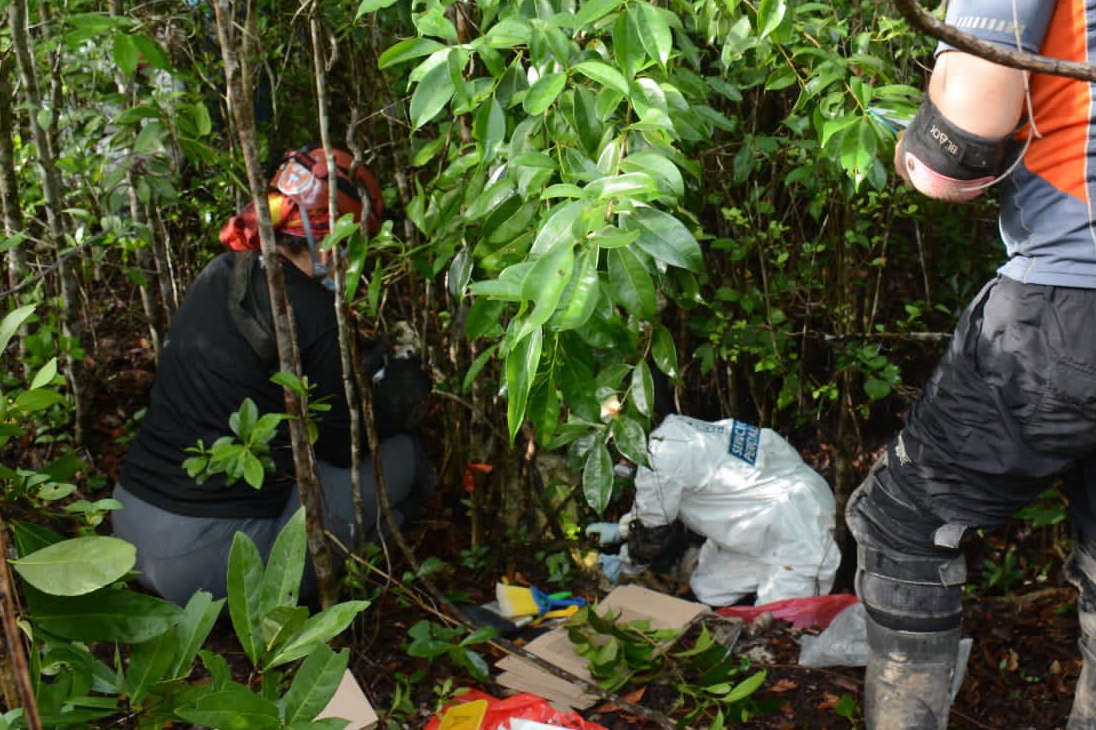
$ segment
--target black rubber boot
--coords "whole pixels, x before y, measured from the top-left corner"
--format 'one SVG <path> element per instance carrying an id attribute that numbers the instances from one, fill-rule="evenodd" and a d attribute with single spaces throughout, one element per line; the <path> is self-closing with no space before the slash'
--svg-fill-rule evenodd
<path id="1" fill-rule="evenodd" d="M 960 628 L 941 632 L 923 633 L 892 630 L 879 625 L 868 616 L 867 623 L 868 658 L 865 680 L 864 710 L 867 730 L 946 730 L 960 637 Z"/>
<path id="2" fill-rule="evenodd" d="M 1067 730 L 1096 730 L 1096 645 L 1096 640 L 1083 635 L 1079 642 L 1083 658 L 1083 666 L 1075 690 L 1073 705 L 1067 725 Z M 1082 616 L 1082 625 L 1085 617 Z"/>

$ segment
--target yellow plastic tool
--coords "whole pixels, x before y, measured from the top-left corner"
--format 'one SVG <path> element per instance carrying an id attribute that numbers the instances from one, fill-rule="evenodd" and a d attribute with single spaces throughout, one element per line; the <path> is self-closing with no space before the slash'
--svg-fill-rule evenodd
<path id="1" fill-rule="evenodd" d="M 452 706 L 447 712 L 440 723 L 438 730 L 479 730 L 488 707 L 488 702 L 484 698 Z"/>

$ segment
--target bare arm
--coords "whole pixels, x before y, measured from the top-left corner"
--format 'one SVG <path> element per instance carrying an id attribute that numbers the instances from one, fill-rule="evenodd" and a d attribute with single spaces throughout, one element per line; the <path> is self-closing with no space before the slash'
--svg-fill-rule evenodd
<path id="1" fill-rule="evenodd" d="M 1025 72 L 997 65 L 973 55 L 957 51 L 948 51 L 940 55 L 930 78 L 928 96 L 948 121 L 969 133 L 992 139 L 1000 139 L 1010 134 L 1020 120 L 1025 98 Z M 895 165 L 898 173 L 908 184 L 910 180 L 903 159 L 904 146 L 901 141 L 895 148 Z"/>

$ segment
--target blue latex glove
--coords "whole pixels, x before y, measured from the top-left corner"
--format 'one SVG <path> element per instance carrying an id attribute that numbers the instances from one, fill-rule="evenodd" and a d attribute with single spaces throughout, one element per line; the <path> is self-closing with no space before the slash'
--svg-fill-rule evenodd
<path id="1" fill-rule="evenodd" d="M 607 545 L 621 542 L 623 538 L 621 534 L 621 529 L 619 524 L 614 522 L 599 522 L 590 524 L 586 527 L 585 532 L 587 536 L 597 534 L 599 538 L 599 545 Z"/>
<path id="2" fill-rule="evenodd" d="M 607 580 L 614 585 L 618 583 L 621 571 L 621 560 L 619 555 L 601 553 L 598 557 L 600 567 Z"/>

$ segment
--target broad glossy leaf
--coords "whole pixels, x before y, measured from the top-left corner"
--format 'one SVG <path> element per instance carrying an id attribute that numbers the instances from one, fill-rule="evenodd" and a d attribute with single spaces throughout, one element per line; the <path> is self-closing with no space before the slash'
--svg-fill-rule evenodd
<path id="1" fill-rule="evenodd" d="M 394 5 L 397 0 L 362 0 L 358 7 L 355 16 L 356 21 L 366 14 Z"/>
<path id="2" fill-rule="evenodd" d="M 371 602 L 364 600 L 342 602 L 311 617 L 297 635 L 283 646 L 267 663 L 267 669 L 307 656 L 318 644 L 327 642 L 345 630 L 355 616 L 369 606 Z"/>
<path id="3" fill-rule="evenodd" d="M 560 245 L 571 245 L 578 239 L 573 227 L 585 209 L 585 203 L 580 200 L 556 206 L 538 232 L 530 251 L 530 256 L 537 256 Z"/>
<path id="4" fill-rule="evenodd" d="M 635 408 L 644 416 L 652 417 L 654 410 L 654 390 L 653 379 L 649 368 L 645 360 L 640 360 L 634 368 L 631 381 L 630 394 L 631 401 Z"/>
<path id="5" fill-rule="evenodd" d="M 571 278 L 561 295 L 558 308 L 550 321 L 552 328 L 558 330 L 577 329 L 587 322 L 595 310 L 600 294 L 600 283 L 597 266 L 598 258 L 597 249 L 583 248 L 575 258 Z"/>
<path id="6" fill-rule="evenodd" d="M 636 242 L 638 247 L 656 259 L 668 264 L 699 273 L 703 268 L 703 256 L 699 245 L 692 233 L 674 216 L 654 208 L 644 206 L 635 208 L 632 214 L 623 218 L 624 227 L 628 230 L 638 230 L 640 234 Z"/>
<path id="7" fill-rule="evenodd" d="M 87 594 L 111 584 L 126 574 L 136 562 L 136 548 L 131 544 L 118 538 L 103 536 L 87 536 L 68 540 L 48 546 L 22 558 L 10 562 L 23 579 L 44 593 L 62 596 L 74 596 Z"/>
<path id="8" fill-rule="evenodd" d="M 624 3 L 624 0 L 591 0 L 588 2 L 584 2 L 579 10 L 574 17 L 574 27 L 576 31 L 581 28 L 597 20 L 614 11 Z"/>
<path id="9" fill-rule="evenodd" d="M 84 595 L 59 597 L 47 595 L 29 586 L 26 591 L 31 622 L 50 633 L 63 638 L 86 642 L 114 641 L 128 643 L 144 642 L 166 631 L 180 620 L 182 613 L 179 607 L 169 602 L 136 591 L 107 588 Z"/>
<path id="10" fill-rule="evenodd" d="M 10 312 L 0 323 L 0 354 L 6 349 L 12 337 L 18 330 L 26 320 L 35 310 L 35 305 L 26 305 Z"/>
<path id="11" fill-rule="evenodd" d="M 649 320 L 654 317 L 656 306 L 656 290 L 646 266 L 628 247 L 607 250 L 609 281 L 614 298 L 634 315 Z"/>
<path id="12" fill-rule="evenodd" d="M 465 212 L 465 218 L 470 221 L 475 221 L 496 210 L 509 198 L 515 193 L 515 184 L 508 176 L 504 176 L 473 197 Z"/>
<path id="13" fill-rule="evenodd" d="M 136 45 L 131 37 L 127 34 L 123 32 L 114 33 L 113 40 L 113 58 L 120 71 L 127 77 L 131 76 L 136 69 L 139 59 L 139 54 Z"/>
<path id="14" fill-rule="evenodd" d="M 125 690 L 129 697 L 130 704 L 137 706 L 155 683 L 168 678 L 174 654 L 175 632 L 169 629 L 151 640 L 135 645 L 132 649 L 124 680 Z"/>
<path id="15" fill-rule="evenodd" d="M 474 128 L 475 137 L 480 141 L 483 147 L 483 159 L 488 160 L 492 158 L 495 150 L 505 137 L 507 125 L 504 110 L 496 98 L 492 97 L 488 102 L 482 105 L 476 114 Z"/>
<path id="16" fill-rule="evenodd" d="M 598 61 L 586 61 L 573 66 L 574 70 L 603 85 L 625 95 L 629 94 L 629 84 L 622 73 L 608 64 Z"/>
<path id="17" fill-rule="evenodd" d="M 309 654 L 295 674 L 293 681 L 282 702 L 284 711 L 284 721 L 288 724 L 310 721 L 326 706 L 338 688 L 349 662 L 349 651 L 345 649 L 337 654 L 323 643 Z"/>
<path id="18" fill-rule="evenodd" d="M 452 97 L 455 92 L 447 64 L 440 63 L 428 72 L 415 89 L 410 102 L 410 114 L 414 130 L 418 129 L 431 120 L 442 110 Z"/>
<path id="19" fill-rule="evenodd" d="M 429 55 L 445 48 L 444 44 L 428 38 L 418 37 L 400 41 L 382 53 L 378 60 L 378 67 L 384 69 L 402 62 Z"/>
<path id="20" fill-rule="evenodd" d="M 263 616 L 277 605 L 297 605 L 300 586 L 305 567 L 306 553 L 305 508 L 300 507 L 282 529 L 272 546 L 263 578 L 257 610 L 259 616 Z"/>
<path id="21" fill-rule="evenodd" d="M 520 340 L 534 329 L 539 329 L 553 314 L 570 279 L 574 264 L 574 245 L 564 245 L 556 248 L 536 259 L 523 288 L 523 298 L 536 304 L 531 314 L 522 321 L 515 337 Z"/>
<path id="22" fill-rule="evenodd" d="M 624 174 L 607 176 L 594 181 L 587 186 L 587 192 L 600 200 L 613 199 L 633 199 L 648 200 L 657 196 L 659 192 L 654 179 L 645 172 L 629 172 Z"/>
<path id="23" fill-rule="evenodd" d="M 183 615 L 176 629 L 176 645 L 172 665 L 167 674 L 167 679 L 182 679 L 189 675 L 194 660 L 213 627 L 225 602 L 225 599 L 213 600 L 211 594 L 205 591 L 198 591 L 191 597 L 183 611 Z"/>
<path id="24" fill-rule="evenodd" d="M 787 10 L 786 0 L 760 0 L 757 11 L 758 23 L 758 37 L 764 38 L 772 33 L 779 26 L 785 15 Z"/>
<path id="25" fill-rule="evenodd" d="M 544 113 L 552 104 L 566 85 L 567 77 L 564 72 L 547 73 L 530 87 L 522 102 L 524 111 L 531 115 L 538 115 Z"/>
<path id="26" fill-rule="evenodd" d="M 660 9 L 651 3 L 636 3 L 632 8 L 638 8 L 639 12 L 637 20 L 640 40 L 648 56 L 658 61 L 660 65 L 665 66 L 673 47 L 672 31 Z"/>
<path id="27" fill-rule="evenodd" d="M 587 501 L 597 514 L 601 514 L 608 505 L 612 495 L 612 489 L 613 483 L 611 458 L 603 439 L 599 438 L 596 443 L 587 454 L 583 470 L 583 491 Z"/>
<path id="28" fill-rule="evenodd" d="M 611 431 L 616 448 L 624 456 L 635 464 L 648 466 L 648 458 L 646 434 L 642 425 L 634 419 L 625 415 L 621 415 L 612 422 Z"/>
<path id="29" fill-rule="evenodd" d="M 537 371 L 543 344 L 543 332 L 538 327 L 513 346 L 506 356 L 505 365 L 507 396 L 507 410 L 509 434 L 512 443 L 524 419 L 528 396 Z"/>
<path id="30" fill-rule="evenodd" d="M 614 54 L 618 63 L 630 80 L 643 68 L 647 61 L 647 55 L 640 31 L 640 20 L 641 12 L 636 4 L 631 4 L 617 18 L 613 30 L 613 46 Z"/>
<path id="31" fill-rule="evenodd" d="M 236 532 L 230 552 L 227 575 L 227 591 L 230 617 L 238 639 L 245 653 L 254 665 L 258 660 L 261 648 L 256 644 L 257 628 L 260 617 L 258 610 L 263 580 L 263 569 L 262 560 L 257 548 L 251 538 L 242 532 Z"/>
<path id="32" fill-rule="evenodd" d="M 642 171 L 655 179 L 660 189 L 677 198 L 684 197 L 684 181 L 680 170 L 676 164 L 668 158 L 655 152 L 647 151 L 641 151 L 628 156 L 621 161 L 620 168 L 622 172 Z"/>
<path id="33" fill-rule="evenodd" d="M 241 685 L 233 683 L 220 692 L 215 692 L 203 697 L 193 704 L 176 710 L 176 714 L 182 719 L 200 726 L 220 730 L 273 730 L 282 726 L 277 706 L 273 701 L 260 697 Z"/>
<path id="34" fill-rule="evenodd" d="M 676 347 L 671 334 L 664 325 L 659 324 L 654 327 L 651 353 L 657 367 L 665 374 L 672 379 L 678 378 L 679 374 Z"/>

